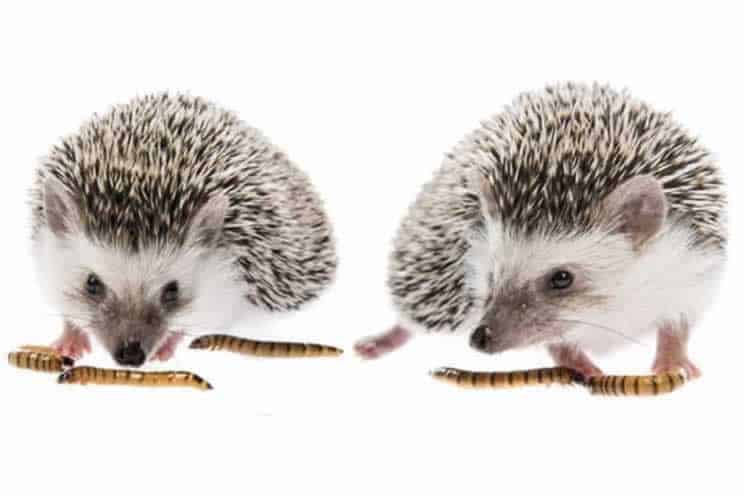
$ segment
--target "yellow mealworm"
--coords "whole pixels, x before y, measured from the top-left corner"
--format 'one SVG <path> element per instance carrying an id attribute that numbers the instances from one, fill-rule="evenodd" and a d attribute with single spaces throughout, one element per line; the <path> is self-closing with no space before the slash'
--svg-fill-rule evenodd
<path id="1" fill-rule="evenodd" d="M 229 351 L 246 355 L 264 357 L 318 357 L 337 356 L 342 354 L 343 350 L 331 346 L 309 343 L 281 342 L 258 341 L 226 335 L 215 334 L 202 336 L 194 340 L 190 345 L 191 349 L 222 350 Z"/>
<path id="2" fill-rule="evenodd" d="M 83 366 L 72 368 L 59 375 L 58 382 L 62 384 L 77 384 L 118 385 L 152 387 L 191 387 L 204 390 L 212 389 L 211 385 L 199 376 L 190 372 L 178 371 L 163 371 L 149 372 L 121 369 L 110 369 Z"/>
<path id="3" fill-rule="evenodd" d="M 50 355 L 59 356 L 59 353 L 53 348 L 48 346 L 30 345 L 24 345 L 20 347 L 20 350 L 39 353 Z"/>
<path id="4" fill-rule="evenodd" d="M 617 376 L 607 375 L 592 377 L 585 381 L 586 385 L 594 395 L 639 396 L 651 396 L 668 393 L 672 392 L 682 386 L 686 381 L 685 375 L 680 372 L 643 376 Z"/>
<path id="5" fill-rule="evenodd" d="M 18 351 L 8 353 L 8 363 L 13 366 L 24 369 L 45 372 L 61 372 L 74 365 L 74 361 L 68 357 L 62 357 L 55 354 L 50 354 L 31 351 Z"/>
<path id="6" fill-rule="evenodd" d="M 579 383 L 583 380 L 580 374 L 571 369 L 563 367 L 542 368 L 507 372 L 481 372 L 445 367 L 432 371 L 431 375 L 435 378 L 461 387 L 481 389 L 485 388 L 504 389 L 535 385 L 541 385 L 560 384 L 567 385 L 575 383 Z"/>

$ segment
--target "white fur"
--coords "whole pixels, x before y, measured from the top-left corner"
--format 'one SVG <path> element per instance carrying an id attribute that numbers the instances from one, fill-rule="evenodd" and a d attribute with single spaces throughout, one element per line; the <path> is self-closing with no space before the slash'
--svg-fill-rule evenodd
<path id="1" fill-rule="evenodd" d="M 483 303 L 489 290 L 497 290 L 502 282 L 508 280 L 526 282 L 546 274 L 553 268 L 569 265 L 577 266 L 590 290 L 590 295 L 603 297 L 603 302 L 566 310 L 557 318 L 589 323 L 594 325 L 571 324 L 561 339 L 593 352 L 603 353 L 639 340 L 655 330 L 664 322 L 679 323 L 683 318 L 692 327 L 700 318 L 715 294 L 724 265 L 723 250 L 693 247 L 689 228 L 669 220 L 659 234 L 636 252 L 624 235 L 597 231 L 580 235 L 570 234 L 561 239 L 544 237 L 531 240 L 515 239 L 502 231 L 500 225 L 491 223 L 484 234 L 472 238 L 467 260 L 468 285 L 477 300 L 474 321 L 483 316 Z M 462 326 L 466 331 L 474 328 Z"/>
<path id="2" fill-rule="evenodd" d="M 46 227 L 38 232 L 33 244 L 34 259 L 44 293 L 50 304 L 64 317 L 86 330 L 91 316 L 89 307 L 70 295 L 83 286 L 89 273 L 96 273 L 108 289 L 118 295 L 142 290 L 146 301 L 157 301 L 163 286 L 173 280 L 178 281 L 181 295 L 192 302 L 169 318 L 167 326 L 170 331 L 183 331 L 190 334 L 202 334 L 226 330 L 240 320 L 267 317 L 267 312 L 254 307 L 245 297 L 245 284 L 240 272 L 233 264 L 234 258 L 224 251 L 193 248 L 168 251 L 144 250 L 135 255 L 113 247 L 96 244 L 78 231 L 66 237 L 57 237 Z"/>

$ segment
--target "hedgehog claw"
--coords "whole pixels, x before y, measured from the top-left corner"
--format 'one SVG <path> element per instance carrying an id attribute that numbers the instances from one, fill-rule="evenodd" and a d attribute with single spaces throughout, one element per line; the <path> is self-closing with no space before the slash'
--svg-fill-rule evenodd
<path id="1" fill-rule="evenodd" d="M 52 347 L 59 356 L 68 357 L 74 360 L 80 359 L 85 353 L 89 353 L 91 349 L 90 341 L 86 333 L 79 328 L 69 323 L 65 323 L 63 335 L 52 344 Z"/>
<path id="2" fill-rule="evenodd" d="M 183 334 L 179 332 L 169 332 L 168 335 L 153 356 L 151 360 L 165 361 L 169 360 L 174 354 L 180 341 L 182 340 Z"/>
<path id="3" fill-rule="evenodd" d="M 687 329 L 684 322 L 682 328 L 676 328 L 668 325 L 661 328 L 658 333 L 657 344 L 657 353 L 653 364 L 652 369 L 655 374 L 661 374 L 669 372 L 673 373 L 683 369 L 688 380 L 699 378 L 702 375 L 700 369 L 691 362 L 687 355 L 686 344 L 687 346 Z"/>
<path id="4" fill-rule="evenodd" d="M 572 345 L 566 344 L 556 344 L 548 347 L 548 350 L 556 365 L 571 369 L 576 376 L 575 379 L 578 384 L 579 380 L 584 381 L 593 376 L 603 375 L 602 370 L 598 368 L 584 352 Z"/>

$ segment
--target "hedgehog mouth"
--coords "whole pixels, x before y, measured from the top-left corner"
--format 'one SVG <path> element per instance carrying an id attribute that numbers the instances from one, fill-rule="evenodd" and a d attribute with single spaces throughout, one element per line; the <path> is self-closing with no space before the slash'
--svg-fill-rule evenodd
<path id="1" fill-rule="evenodd" d="M 535 325 L 506 330 L 494 330 L 493 326 L 486 324 L 481 324 L 470 336 L 469 343 L 472 348 L 483 353 L 490 354 L 495 354 L 515 349 L 519 349 L 546 343 L 559 338 L 562 336 L 560 329 L 549 327 Z"/>

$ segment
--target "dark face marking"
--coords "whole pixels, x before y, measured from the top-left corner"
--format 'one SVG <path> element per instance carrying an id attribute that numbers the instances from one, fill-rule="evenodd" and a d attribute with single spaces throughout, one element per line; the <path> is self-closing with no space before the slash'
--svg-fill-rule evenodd
<path id="1" fill-rule="evenodd" d="M 139 341 L 134 341 L 132 342 L 126 342 L 121 344 L 115 351 L 113 355 L 117 363 L 124 366 L 132 366 L 136 367 L 140 366 L 145 362 L 146 354 Z"/>
<path id="2" fill-rule="evenodd" d="M 91 316 L 89 324 L 91 330 L 118 364 L 128 366 L 140 366 L 166 333 L 166 314 L 180 307 L 182 303 L 178 297 L 178 285 L 174 281 L 165 285 L 155 302 L 146 301 L 144 288 L 130 290 L 122 294 L 117 294 L 110 288 L 106 287 L 105 282 L 95 274 L 91 273 L 87 276 L 78 293 L 80 300 L 88 306 Z"/>
<path id="3" fill-rule="evenodd" d="M 507 283 L 487 297 L 486 310 L 485 315 L 470 337 L 470 346 L 479 351 L 491 354 L 555 339 L 567 331 L 570 324 L 561 321 L 559 317 L 578 305 L 596 304 L 596 297 L 588 295 L 590 285 L 577 266 L 556 267 L 535 280 L 517 286 L 514 282 Z"/>
<path id="4" fill-rule="evenodd" d="M 481 323 L 471 336 L 470 345 L 476 350 L 491 354 L 522 346 L 536 340 L 551 329 L 546 323 L 557 314 L 544 300 L 543 296 L 536 288 L 534 284 L 527 284 L 517 288 L 512 285 L 507 285 L 493 296 L 492 300 Z"/>
<path id="5" fill-rule="evenodd" d="M 150 354 L 155 346 L 166 332 L 163 311 L 159 305 L 145 302 L 140 295 L 131 295 L 123 297 L 112 295 L 104 302 L 92 324 L 99 338 L 114 357 L 120 364 L 138 366 L 144 364 L 144 357 Z"/>

